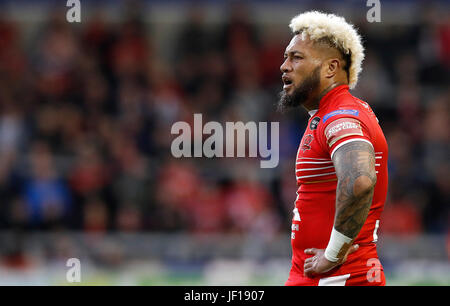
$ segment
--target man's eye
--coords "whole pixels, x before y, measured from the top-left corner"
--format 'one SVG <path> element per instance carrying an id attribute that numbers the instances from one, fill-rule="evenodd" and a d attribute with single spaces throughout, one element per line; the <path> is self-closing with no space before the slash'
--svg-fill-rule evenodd
<path id="1" fill-rule="evenodd" d="M 303 59 L 303 57 L 299 56 L 294 56 L 294 59 L 299 60 Z"/>

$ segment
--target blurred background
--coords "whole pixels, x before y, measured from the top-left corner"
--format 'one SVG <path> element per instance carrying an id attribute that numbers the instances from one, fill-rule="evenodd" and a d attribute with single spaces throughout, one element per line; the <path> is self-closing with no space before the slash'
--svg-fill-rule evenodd
<path id="1" fill-rule="evenodd" d="M 81 285 L 284 285 L 291 267 L 290 229 L 296 189 L 294 166 L 295 155 L 308 119 L 307 113 L 301 109 L 282 114 L 276 112 L 276 105 L 282 86 L 279 68 L 283 60 L 283 52 L 291 37 L 288 23 L 292 17 L 303 11 L 313 9 L 339 14 L 357 26 L 364 39 L 366 57 L 358 86 L 352 93 L 370 104 L 379 118 L 389 144 L 389 193 L 380 225 L 378 249 L 389 285 L 450 285 L 450 148 L 449 135 L 450 1 L 407 1 L 381 0 L 381 22 L 368 23 L 366 1 L 183 1 L 81 1 L 81 23 L 68 23 L 66 1 L 0 1 L 0 285 L 66 285 L 66 261 L 73 256 L 81 261 Z M 193 113 L 201 113 L 204 121 L 280 122 L 280 164 L 274 169 L 260 169 L 259 158 L 172 158 L 170 148 L 174 135 L 170 134 L 172 124 L 178 121 L 193 122 Z"/>

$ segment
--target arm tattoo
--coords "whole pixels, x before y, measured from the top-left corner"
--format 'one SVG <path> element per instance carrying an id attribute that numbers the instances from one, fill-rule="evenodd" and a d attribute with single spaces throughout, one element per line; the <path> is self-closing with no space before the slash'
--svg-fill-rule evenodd
<path id="1" fill-rule="evenodd" d="M 375 183 L 376 185 L 375 158 L 374 151 L 371 145 L 365 142 L 359 141 L 354 141 L 340 147 L 335 153 L 333 157 L 333 162 L 335 167 L 338 180 L 336 195 L 336 210 L 334 224 L 335 229 L 346 236 L 353 239 L 357 236 L 366 220 L 371 206 Z"/>

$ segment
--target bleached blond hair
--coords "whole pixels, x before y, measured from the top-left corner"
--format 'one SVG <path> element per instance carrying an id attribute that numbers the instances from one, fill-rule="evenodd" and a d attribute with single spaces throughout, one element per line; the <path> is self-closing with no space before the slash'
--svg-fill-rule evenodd
<path id="1" fill-rule="evenodd" d="M 358 76 L 362 69 L 362 62 L 364 58 L 364 49 L 361 42 L 361 37 L 358 33 L 353 25 L 346 22 L 345 18 L 332 14 L 328 14 L 317 11 L 309 11 L 298 15 L 293 18 L 289 25 L 293 32 L 297 34 L 301 34 L 303 39 L 308 36 L 310 40 L 318 42 L 325 41 L 343 53 L 344 57 L 347 57 L 350 61 L 348 69 L 349 88 L 352 89 L 356 86 L 358 80 Z"/>

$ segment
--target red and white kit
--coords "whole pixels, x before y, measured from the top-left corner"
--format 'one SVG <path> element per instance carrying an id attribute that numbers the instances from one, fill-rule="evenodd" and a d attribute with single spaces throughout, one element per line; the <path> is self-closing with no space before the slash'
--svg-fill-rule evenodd
<path id="1" fill-rule="evenodd" d="M 349 93 L 347 85 L 341 85 L 331 90 L 321 99 L 319 109 L 311 112 L 309 121 L 298 150 L 295 169 L 298 188 L 292 223 L 291 241 L 293 253 L 291 270 L 286 285 L 385 285 L 385 279 L 382 266 L 379 261 L 376 249 L 377 231 L 387 192 L 388 178 L 387 162 L 388 154 L 388 149 L 385 137 L 375 115 L 368 104 L 356 98 Z M 373 146 L 375 153 L 375 166 L 377 178 L 372 204 L 367 219 L 353 244 L 359 244 L 359 250 L 349 255 L 345 263 L 326 273 L 310 278 L 303 276 L 303 268 L 305 259 L 311 256 L 304 253 L 305 248 L 326 249 L 334 223 L 337 179 L 332 160 L 333 153 L 341 146 L 352 141 L 365 141 Z"/>

